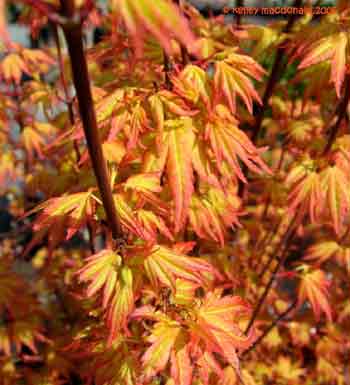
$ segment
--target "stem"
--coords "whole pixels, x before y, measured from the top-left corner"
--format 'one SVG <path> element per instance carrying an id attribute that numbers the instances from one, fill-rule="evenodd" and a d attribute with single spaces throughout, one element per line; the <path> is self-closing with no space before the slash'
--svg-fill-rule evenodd
<path id="1" fill-rule="evenodd" d="M 273 93 L 275 87 L 279 79 L 282 72 L 283 66 L 282 67 L 285 48 L 281 45 L 277 48 L 277 52 L 266 88 L 263 96 L 262 105 L 258 106 L 254 105 L 254 116 L 256 116 L 255 124 L 253 130 L 251 139 L 253 143 L 255 143 L 259 135 L 261 128 L 261 126 L 266 109 L 267 109 L 269 100 Z M 282 32 L 285 33 L 289 33 L 291 30 L 298 15 L 294 14 L 291 14 L 285 27 Z M 238 196 L 244 200 L 246 193 L 246 185 L 240 180 L 238 190 Z M 301 7 L 303 0 L 295 0 L 293 7 Z M 245 164 L 242 168 L 242 172 L 244 173 L 248 170 Z"/>
<path id="2" fill-rule="evenodd" d="M 99 134 L 89 81 L 89 77 L 86 59 L 84 54 L 83 43 L 82 28 L 81 23 L 67 23 L 64 27 L 64 31 L 68 47 L 72 70 L 74 86 L 76 90 L 80 113 L 81 118 L 90 156 L 107 218 L 113 237 L 120 247 L 123 236 L 120 221 L 116 209 L 109 178 L 106 162 L 103 153 L 101 141 Z M 75 9 L 73 0 L 61 0 L 62 12 L 69 19 L 73 20 Z"/>
<path id="3" fill-rule="evenodd" d="M 280 77 L 281 73 L 284 55 L 285 49 L 281 44 L 277 49 L 277 52 L 266 88 L 263 96 L 262 105 L 258 107 L 257 111 L 257 115 L 253 131 L 252 138 L 253 143 L 256 141 L 260 132 L 261 126 L 266 108 L 267 110 L 269 100 Z M 297 18 L 297 14 L 291 14 L 285 27 L 282 32 L 285 33 L 289 33 L 291 30 Z M 302 3 L 302 0 L 295 0 L 293 7 L 301 7 Z"/>
<path id="4" fill-rule="evenodd" d="M 64 71 L 64 64 L 61 46 L 59 38 L 58 29 L 56 24 L 53 24 L 53 33 L 56 46 L 57 50 L 61 81 L 65 96 L 65 101 L 68 111 L 69 118 L 71 125 L 75 124 L 73 105 L 72 101 L 69 95 L 68 86 L 65 78 Z M 79 148 L 77 140 L 74 140 L 73 144 L 76 155 L 78 165 L 81 158 L 81 154 Z"/>
<path id="5" fill-rule="evenodd" d="M 296 229 L 303 219 L 303 215 L 296 214 L 293 218 L 289 225 L 287 230 L 277 248 L 278 250 L 284 245 L 285 245 L 284 249 L 274 270 L 269 281 L 266 286 L 265 289 L 253 311 L 253 313 L 244 333 L 247 335 L 253 325 L 253 324 L 259 313 L 261 308 L 265 301 L 274 282 L 278 272 L 281 267 L 284 263 L 287 257 L 288 245 L 292 238 Z"/>
<path id="6" fill-rule="evenodd" d="M 91 223 L 88 222 L 87 224 L 87 228 L 89 237 L 89 244 L 90 252 L 93 254 L 97 253 L 96 252 L 96 250 L 94 240 L 95 239 L 94 235 L 94 231 L 92 226 Z"/>
<path id="7" fill-rule="evenodd" d="M 242 352 L 240 358 L 244 357 L 247 354 L 255 349 L 271 331 L 275 326 L 291 312 L 296 305 L 298 300 L 294 300 L 286 310 L 277 317 L 263 333 L 257 339 L 250 347 Z"/>
<path id="8" fill-rule="evenodd" d="M 170 89 L 171 87 L 170 73 L 171 69 L 171 63 L 168 56 L 166 52 L 163 53 L 164 57 L 164 62 L 165 80 L 165 85 L 167 89 Z"/>
<path id="9" fill-rule="evenodd" d="M 324 149 L 323 154 L 323 155 L 327 155 L 331 148 L 336 138 L 338 132 L 340 128 L 341 123 L 346 116 L 347 111 L 347 107 L 349 103 L 350 97 L 350 75 L 347 75 L 345 79 L 345 89 L 343 98 L 342 98 L 337 107 L 336 110 L 337 119 L 335 124 L 331 127 L 330 131 L 331 131 L 328 141 Z"/>
<path id="10" fill-rule="evenodd" d="M 261 219 L 262 221 L 266 219 L 271 202 L 271 194 L 270 194 L 266 202 L 265 206 Z M 282 146 L 281 153 L 278 165 L 277 166 L 276 172 L 279 172 L 281 169 L 285 155 L 285 148 L 286 147 Z"/>
<path id="11" fill-rule="evenodd" d="M 68 86 L 65 78 L 64 71 L 64 63 L 61 46 L 59 38 L 58 28 L 56 24 L 53 24 L 53 33 L 57 51 L 59 67 L 60 71 L 60 77 L 65 97 L 65 100 L 68 110 L 70 122 L 73 126 L 75 124 L 73 106 L 71 100 L 69 96 Z"/>
<path id="12" fill-rule="evenodd" d="M 236 13 L 236 28 L 239 29 L 242 23 L 242 18 L 240 14 L 238 13 Z M 244 0 L 236 0 L 236 8 L 240 8 L 244 7 Z"/>

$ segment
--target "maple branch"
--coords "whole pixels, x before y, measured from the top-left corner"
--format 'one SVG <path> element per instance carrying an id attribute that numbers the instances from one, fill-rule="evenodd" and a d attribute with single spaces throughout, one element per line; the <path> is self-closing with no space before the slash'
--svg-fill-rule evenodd
<path id="1" fill-rule="evenodd" d="M 266 109 L 267 109 L 269 100 L 272 95 L 276 85 L 280 77 L 281 73 L 285 49 L 281 43 L 277 49 L 277 52 L 267 84 L 263 97 L 262 101 L 262 105 L 257 107 L 256 110 L 257 116 L 255 121 L 255 125 L 253 129 L 252 140 L 253 144 L 256 141 L 260 132 L 261 126 Z M 289 17 L 287 23 L 285 27 L 282 31 L 282 33 L 289 33 L 291 30 L 298 16 L 298 15 L 292 13 Z M 295 0 L 293 7 L 301 7 L 303 2 L 302 0 Z"/>
<path id="2" fill-rule="evenodd" d="M 245 331 L 244 334 L 248 334 L 250 330 L 260 311 L 260 310 L 266 299 L 274 282 L 278 272 L 281 267 L 285 263 L 288 253 L 287 254 L 289 244 L 297 228 L 303 219 L 303 215 L 296 214 L 291 221 L 288 227 L 277 248 L 278 249 L 285 246 L 283 250 L 276 266 L 272 273 L 271 277 L 266 286 L 263 293 L 259 299 L 254 309 Z"/>
<path id="3" fill-rule="evenodd" d="M 165 81 L 165 85 L 168 90 L 169 88 L 170 90 L 171 86 L 170 74 L 172 67 L 169 56 L 168 56 L 166 52 L 163 52 L 164 58 L 164 63 Z"/>
<path id="4" fill-rule="evenodd" d="M 237 13 L 236 14 L 236 28 L 238 28 L 239 29 L 242 23 L 242 18 L 239 12 Z M 236 0 L 236 8 L 240 8 L 244 7 L 244 0 Z"/>
<path id="5" fill-rule="evenodd" d="M 60 78 L 65 97 L 65 102 L 67 106 L 69 115 L 69 118 L 72 125 L 75 123 L 74 118 L 73 106 L 69 96 L 68 87 L 64 74 L 64 64 L 62 52 L 61 45 L 59 38 L 59 36 L 57 24 L 52 23 L 52 26 L 54 39 L 57 51 L 58 60 L 60 73 Z"/>
<path id="6" fill-rule="evenodd" d="M 331 128 L 330 130 L 331 132 L 326 145 L 323 152 L 323 155 L 327 155 L 327 154 L 330 150 L 336 138 L 338 132 L 340 128 L 342 121 L 346 118 L 347 110 L 348 105 L 350 100 L 350 75 L 348 74 L 345 79 L 345 89 L 343 98 L 342 98 L 337 107 L 336 110 L 337 119 L 335 123 Z"/>
<path id="7" fill-rule="evenodd" d="M 249 353 L 255 349 L 264 339 L 278 323 L 286 317 L 295 307 L 297 303 L 297 299 L 295 299 L 288 307 L 285 311 L 280 314 L 269 326 L 255 341 L 252 345 L 241 353 L 240 358 L 242 358 Z"/>
<path id="8" fill-rule="evenodd" d="M 68 88 L 64 73 L 64 64 L 61 46 L 59 38 L 58 29 L 57 25 L 53 23 L 53 32 L 58 58 L 60 73 L 60 77 L 65 97 L 65 103 L 67 107 L 68 111 L 69 118 L 71 125 L 75 124 L 73 105 L 72 101 L 69 95 Z M 77 163 L 79 163 L 81 156 L 78 144 L 76 138 L 73 142 L 73 144 L 77 159 Z"/>
<path id="9" fill-rule="evenodd" d="M 251 141 L 255 143 L 259 135 L 261 128 L 262 123 L 268 104 L 269 100 L 272 95 L 276 85 L 280 77 L 283 67 L 283 61 L 285 49 L 281 43 L 277 48 L 277 52 L 265 90 L 262 101 L 262 105 L 254 105 L 254 110 L 253 115 L 256 116 L 255 123 L 252 134 Z M 285 27 L 282 31 L 282 33 L 289 33 L 293 26 L 295 21 L 298 17 L 298 15 L 292 13 L 289 17 L 287 23 Z M 246 193 L 246 185 L 240 180 L 238 188 L 238 196 L 244 200 Z M 301 7 L 304 0 L 295 0 L 293 7 Z M 242 167 L 242 171 L 244 174 L 247 170 L 246 164 Z"/>
<path id="10" fill-rule="evenodd" d="M 90 86 L 87 64 L 84 52 L 83 45 L 82 27 L 81 23 L 69 23 L 64 26 L 63 30 L 66 38 L 71 63 L 74 85 L 76 90 L 80 113 L 84 131 L 92 164 L 98 185 L 106 215 L 113 237 L 117 242 L 119 246 L 123 238 L 121 224 L 117 212 L 110 184 L 106 161 L 103 154 L 102 145 L 99 134 Z M 60 0 L 63 14 L 69 19 L 73 20 L 75 11 L 74 0 Z"/>

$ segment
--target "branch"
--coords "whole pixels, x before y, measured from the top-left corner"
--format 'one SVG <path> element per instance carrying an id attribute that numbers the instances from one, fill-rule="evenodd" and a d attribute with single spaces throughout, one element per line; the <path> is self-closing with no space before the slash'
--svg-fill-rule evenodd
<path id="1" fill-rule="evenodd" d="M 285 49 L 281 44 L 277 49 L 277 52 L 266 88 L 263 96 L 262 105 L 257 108 L 257 115 L 253 131 L 252 138 L 253 143 L 256 141 L 260 132 L 261 126 L 266 108 L 267 110 L 269 100 L 273 93 L 275 87 L 280 77 Z M 288 20 L 287 24 L 281 33 L 289 33 L 291 30 L 298 16 L 295 14 L 291 14 Z M 293 7 L 301 7 L 303 0 L 295 0 Z"/>
<path id="2" fill-rule="evenodd" d="M 288 245 L 292 238 L 297 228 L 303 219 L 303 215 L 296 214 L 291 221 L 289 225 L 287 230 L 278 246 L 279 248 L 285 245 L 284 250 L 283 250 L 276 266 L 272 273 L 269 281 L 267 284 L 263 293 L 259 299 L 258 302 L 253 311 L 253 313 L 244 333 L 247 335 L 256 319 L 271 289 L 276 277 L 279 270 L 286 260 L 287 257 Z"/>
<path id="3" fill-rule="evenodd" d="M 103 153 L 101 140 L 99 134 L 91 91 L 90 86 L 87 64 L 84 52 L 83 45 L 82 28 L 81 24 L 69 23 L 63 27 L 67 43 L 71 63 L 74 85 L 76 90 L 80 114 L 91 160 L 94 171 L 109 225 L 113 237 L 120 247 L 123 240 L 123 235 L 119 218 L 116 209 L 109 178 L 106 162 Z M 63 14 L 69 19 L 73 19 L 75 10 L 73 0 L 60 0 Z"/>
<path id="4" fill-rule="evenodd" d="M 270 325 L 257 339 L 249 348 L 245 350 L 241 353 L 240 358 L 244 357 L 247 354 L 255 349 L 271 331 L 275 326 L 291 312 L 296 305 L 298 300 L 294 300 L 287 309 L 276 318 Z"/>
<path id="5" fill-rule="evenodd" d="M 238 28 L 239 29 L 242 23 L 242 18 L 240 14 L 238 13 L 240 12 L 236 13 L 236 28 Z M 244 0 L 236 0 L 236 8 L 243 8 L 244 6 Z"/>
<path id="6" fill-rule="evenodd" d="M 345 89 L 343 98 L 342 98 L 337 107 L 336 110 L 337 119 L 335 123 L 331 128 L 330 130 L 331 132 L 327 143 L 324 149 L 323 154 L 323 155 L 327 155 L 327 154 L 330 150 L 336 138 L 338 132 L 340 128 L 341 122 L 346 118 L 347 110 L 348 105 L 350 100 L 350 75 L 348 74 L 345 79 Z"/>

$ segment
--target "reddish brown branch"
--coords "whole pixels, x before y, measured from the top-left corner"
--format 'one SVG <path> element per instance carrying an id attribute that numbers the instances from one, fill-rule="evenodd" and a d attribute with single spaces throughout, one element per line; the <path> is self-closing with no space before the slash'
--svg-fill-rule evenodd
<path id="1" fill-rule="evenodd" d="M 272 95 L 276 85 L 280 78 L 282 72 L 283 66 L 283 61 L 285 50 L 284 46 L 280 45 L 277 49 L 275 60 L 270 74 L 263 97 L 262 101 L 262 105 L 257 108 L 255 124 L 252 135 L 252 140 L 254 143 L 257 139 L 260 132 L 261 126 L 266 109 L 267 109 L 269 100 Z M 281 33 L 289 33 L 291 30 L 298 16 L 299 15 L 291 14 L 285 27 Z M 301 7 L 303 0 L 295 0 L 294 7 Z"/>
<path id="2" fill-rule="evenodd" d="M 297 303 L 297 300 L 294 300 L 287 309 L 278 316 L 270 325 L 257 339 L 249 348 L 245 350 L 241 353 L 240 358 L 242 358 L 250 352 L 254 350 L 264 339 L 278 323 L 286 317 L 295 307 Z"/>
<path id="3" fill-rule="evenodd" d="M 101 140 L 99 135 L 91 91 L 90 86 L 89 77 L 86 59 L 84 54 L 83 43 L 82 28 L 81 23 L 75 23 L 71 22 L 64 26 L 64 31 L 68 47 L 72 70 L 74 86 L 76 90 L 79 108 L 89 152 L 102 200 L 108 222 L 114 239 L 118 242 L 122 240 L 123 236 L 120 221 L 116 209 L 109 178 L 106 162 L 103 153 Z M 61 0 L 61 3 L 63 15 L 69 19 L 73 20 L 75 10 L 73 0 Z"/>
<path id="4" fill-rule="evenodd" d="M 270 291 L 278 273 L 280 269 L 284 264 L 286 260 L 288 253 L 287 254 L 289 244 L 297 228 L 302 220 L 303 216 L 296 214 L 290 223 L 287 230 L 281 240 L 277 248 L 279 252 L 280 247 L 284 247 L 280 257 L 276 266 L 265 288 L 263 293 L 259 299 L 254 309 L 245 331 L 245 334 L 248 334 L 260 311 Z"/>
<path id="5" fill-rule="evenodd" d="M 340 128 L 342 121 L 346 118 L 347 110 L 348 105 L 350 100 L 350 75 L 347 75 L 345 79 L 345 89 L 343 98 L 342 98 L 337 107 L 336 111 L 337 119 L 335 123 L 331 128 L 330 131 L 330 135 L 327 143 L 324 149 L 323 154 L 324 155 L 326 155 L 330 150 L 336 138 L 338 132 Z"/>
<path id="6" fill-rule="evenodd" d="M 239 28 L 240 28 L 240 27 L 242 23 L 242 18 L 239 12 L 237 13 L 236 14 L 236 27 Z M 240 8 L 244 7 L 244 0 L 236 0 L 236 8 Z"/>

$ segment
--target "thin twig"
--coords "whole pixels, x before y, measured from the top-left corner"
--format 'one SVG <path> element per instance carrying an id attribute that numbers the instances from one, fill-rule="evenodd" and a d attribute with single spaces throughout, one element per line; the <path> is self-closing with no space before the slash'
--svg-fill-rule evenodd
<path id="1" fill-rule="evenodd" d="M 172 66 L 168 55 L 166 52 L 163 53 L 164 57 L 164 65 L 165 81 L 165 85 L 168 90 L 169 88 L 170 90 L 171 86 L 170 74 Z"/>
<path id="2" fill-rule="evenodd" d="M 278 316 L 262 334 L 255 341 L 249 348 L 245 350 L 241 353 L 240 358 L 242 358 L 249 353 L 255 349 L 264 339 L 278 323 L 286 317 L 295 307 L 297 303 L 297 300 L 294 300 L 287 309 Z"/>
<path id="3" fill-rule="evenodd" d="M 241 26 L 242 22 L 242 18 L 240 12 L 237 12 L 236 15 L 236 27 L 238 30 Z M 244 0 L 236 0 L 236 8 L 243 8 L 244 6 Z"/>
<path id="4" fill-rule="evenodd" d="M 266 109 L 267 109 L 269 100 L 272 95 L 276 85 L 279 79 L 280 79 L 285 49 L 282 43 L 277 49 L 275 60 L 271 71 L 263 97 L 262 101 L 262 105 L 258 107 L 257 112 L 257 116 L 256 118 L 252 136 L 252 141 L 255 142 L 260 132 L 261 126 Z M 285 27 L 281 33 L 289 33 L 298 17 L 296 14 L 291 14 Z M 295 0 L 294 7 L 301 7 L 303 0 Z"/>
<path id="5" fill-rule="evenodd" d="M 347 113 L 347 108 L 349 103 L 350 97 L 350 75 L 348 74 L 345 79 L 345 89 L 343 98 L 342 98 L 337 107 L 336 111 L 337 119 L 335 123 L 331 128 L 330 131 L 330 135 L 327 143 L 324 149 L 323 154 L 323 155 L 327 155 L 331 148 L 336 138 L 338 132 L 340 128 L 342 122 L 345 118 Z"/>
<path id="6" fill-rule="evenodd" d="M 253 311 L 251 318 L 248 323 L 248 324 L 244 333 L 247 335 L 256 319 L 259 314 L 260 310 L 264 303 L 271 289 L 276 277 L 279 270 L 284 264 L 288 254 L 288 245 L 294 234 L 294 233 L 301 222 L 303 218 L 303 216 L 299 214 L 296 214 L 291 221 L 286 232 L 281 240 L 280 245 L 284 245 L 284 249 L 275 268 L 272 273 L 271 277 L 265 288 L 263 293 L 259 299 Z"/>
<path id="7" fill-rule="evenodd" d="M 65 78 L 64 71 L 64 64 L 61 46 L 59 36 L 57 24 L 53 24 L 53 33 L 56 46 L 57 50 L 58 59 L 60 72 L 60 77 L 65 97 L 65 103 L 67 107 L 68 111 L 69 119 L 72 126 L 75 124 L 73 105 L 72 101 L 69 95 L 68 86 Z M 77 164 L 79 164 L 81 158 L 81 154 L 79 148 L 76 138 L 73 142 L 74 149 L 76 154 Z"/>

